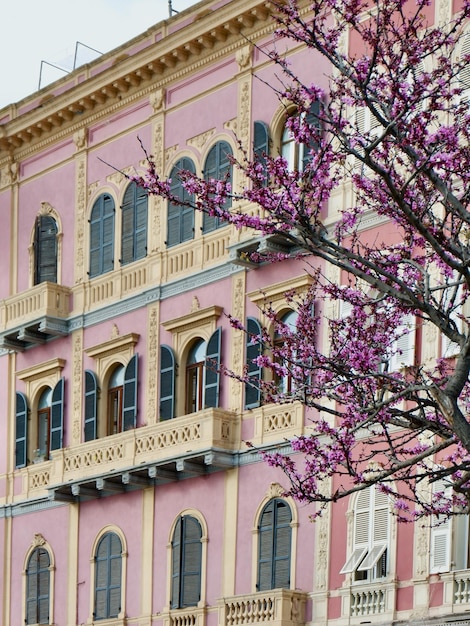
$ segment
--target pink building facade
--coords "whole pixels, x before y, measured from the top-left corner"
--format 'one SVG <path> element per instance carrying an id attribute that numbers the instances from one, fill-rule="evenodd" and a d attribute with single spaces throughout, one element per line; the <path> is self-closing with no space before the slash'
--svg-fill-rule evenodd
<path id="1" fill-rule="evenodd" d="M 464 616 L 470 608 L 470 572 L 467 568 L 468 521 L 450 522 L 437 533 L 427 528 L 397 525 L 386 501 L 373 491 L 335 505 L 313 524 L 311 510 L 284 496 L 285 479 L 261 460 L 259 450 L 289 450 L 288 438 L 308 431 L 308 415 L 301 404 L 269 405 L 236 381 L 216 374 L 208 362 L 217 361 L 240 373 L 251 354 L 244 334 L 228 325 L 227 313 L 255 326 L 267 323 L 260 309 L 267 298 L 281 317 L 291 312 L 284 296 L 287 289 L 307 290 L 310 281 L 305 263 L 294 259 L 273 266 L 247 263 L 242 252 L 281 244 L 171 206 L 130 184 L 125 175 L 146 172 L 140 140 L 166 177 L 182 168 L 220 177 L 230 168 L 227 153 L 238 154 L 239 146 L 282 151 L 286 112 L 272 88 L 277 72 L 265 54 L 274 43 L 269 7 L 259 0 L 202 0 L 198 4 L 0 113 L 0 241 L 5 269 L 0 276 L 0 446 L 0 615 L 2 624 L 181 626 L 237 626 L 266 623 L 278 626 L 415 623 L 470 623 Z M 299 46 L 285 49 L 297 72 L 322 84 L 329 69 Z M 326 219 L 333 223 L 349 191 L 346 187 L 333 198 Z M 233 172 L 233 186 L 244 185 L 239 173 Z M 373 234 L 380 226 L 372 220 L 367 226 Z M 292 146 L 292 159 L 299 158 L 299 147 Z M 319 341 L 327 341 L 326 331 L 319 332 Z"/>

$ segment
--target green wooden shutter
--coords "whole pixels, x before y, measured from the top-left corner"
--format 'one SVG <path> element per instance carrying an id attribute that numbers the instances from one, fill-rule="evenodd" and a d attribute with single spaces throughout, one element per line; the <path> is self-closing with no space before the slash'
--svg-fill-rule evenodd
<path id="1" fill-rule="evenodd" d="M 196 606 L 200 599 L 202 546 L 201 542 L 202 532 L 201 527 L 197 519 L 186 515 L 183 519 L 183 536 L 181 574 L 181 607 Z"/>
<path id="2" fill-rule="evenodd" d="M 51 409 L 50 438 L 50 450 L 56 450 L 63 447 L 63 427 L 64 419 L 63 421 L 64 405 L 64 378 L 61 378 L 56 385 L 52 393 Z"/>
<path id="3" fill-rule="evenodd" d="M 168 210 L 167 239 L 166 243 L 168 247 L 190 240 L 194 237 L 194 209 L 190 206 L 181 206 L 177 204 L 168 203 Z M 188 202 L 194 205 L 194 194 L 189 194 L 184 188 L 182 182 L 179 178 L 179 172 L 183 170 L 188 171 L 194 174 L 196 170 L 193 161 L 186 157 L 182 157 L 173 168 L 170 174 L 171 181 L 171 193 L 183 202 Z"/>
<path id="4" fill-rule="evenodd" d="M 204 373 L 204 408 L 217 408 L 219 405 L 220 383 L 220 372 L 221 346 L 221 339 L 222 329 L 218 328 L 211 337 L 207 345 Z"/>
<path id="5" fill-rule="evenodd" d="M 175 360 L 173 352 L 168 346 L 162 345 L 160 348 L 160 420 L 167 420 L 175 417 L 175 373 L 176 369 L 175 364 Z"/>
<path id="6" fill-rule="evenodd" d="M 95 599 L 94 618 L 97 619 L 117 618 L 121 610 L 122 559 L 122 545 L 120 539 L 115 533 L 109 532 L 102 537 L 98 545 L 95 557 Z"/>
<path id="7" fill-rule="evenodd" d="M 120 261 L 122 266 L 123 265 L 134 261 L 134 254 L 135 202 L 135 183 L 131 183 L 126 190 L 121 208 L 121 256 Z"/>
<path id="8" fill-rule="evenodd" d="M 255 159 L 258 162 L 263 166 L 264 174 L 263 184 L 267 185 L 268 177 L 266 167 L 266 157 L 269 153 L 269 130 L 267 124 L 262 121 L 255 121 L 253 134 L 254 136 L 253 147 L 253 151 Z"/>
<path id="9" fill-rule="evenodd" d="M 137 405 L 138 368 L 138 354 L 135 354 L 128 363 L 124 373 L 123 396 L 123 431 L 136 427 Z"/>
<path id="10" fill-rule="evenodd" d="M 57 283 L 57 225 L 54 219 L 50 216 L 44 215 L 37 216 L 36 225 L 35 242 L 34 246 L 35 250 L 35 284 L 47 281 Z"/>
<path id="11" fill-rule="evenodd" d="M 90 278 L 112 270 L 114 265 L 114 202 L 111 196 L 107 194 L 103 194 L 94 203 L 91 215 L 90 224 L 90 267 L 89 274 Z"/>
<path id="12" fill-rule="evenodd" d="M 135 232 L 134 255 L 134 260 L 138 260 L 144 258 L 147 254 L 147 242 L 148 220 L 148 192 L 143 188 L 138 185 L 135 194 L 136 195 L 135 206 Z"/>
<path id="13" fill-rule="evenodd" d="M 262 332 L 261 325 L 257 319 L 251 317 L 247 318 L 246 335 L 246 367 L 249 380 L 245 385 L 245 408 L 248 409 L 260 406 L 261 396 L 260 384 L 262 377 L 262 369 L 258 364 L 254 362 L 262 353 L 263 347 L 259 338 Z"/>
<path id="14" fill-rule="evenodd" d="M 96 377 L 92 371 L 86 369 L 85 374 L 85 401 L 84 438 L 86 442 L 97 438 L 97 399 L 98 385 Z"/>
<path id="15" fill-rule="evenodd" d="M 176 523 L 173 535 L 172 544 L 172 569 L 171 592 L 171 609 L 180 608 L 180 586 L 181 564 L 182 544 L 181 540 L 182 534 L 182 518 L 180 517 Z"/>
<path id="16" fill-rule="evenodd" d="M 15 439 L 16 437 L 15 446 L 15 466 L 18 468 L 27 466 L 27 401 L 25 395 L 18 391 L 16 394 Z"/>
<path id="17" fill-rule="evenodd" d="M 232 166 L 229 157 L 232 153 L 230 146 L 227 142 L 222 141 L 215 144 L 207 156 L 204 168 L 204 180 L 215 179 L 220 180 L 225 179 L 226 175 L 230 173 L 229 178 L 232 178 Z M 218 216 L 210 216 L 204 212 L 203 221 L 203 232 L 210 232 L 224 225 L 224 222 L 219 220 Z M 224 204 L 224 208 L 227 209 L 231 207 L 231 200 L 229 197 Z"/>
<path id="18" fill-rule="evenodd" d="M 120 539 L 115 533 L 111 533 L 110 544 L 109 569 L 109 579 L 108 592 L 109 596 L 108 605 L 108 617 L 112 618 L 117 617 L 121 611 L 121 592 L 122 570 L 122 545 Z"/>
<path id="19" fill-rule="evenodd" d="M 319 118 L 320 110 L 320 101 L 314 101 L 311 105 L 309 112 L 305 115 L 305 124 L 310 127 L 312 127 L 318 131 L 320 128 L 320 122 Z M 318 142 L 312 139 L 308 144 L 304 145 L 302 157 L 302 170 L 311 161 L 312 157 L 311 152 L 318 150 Z"/>
<path id="20" fill-rule="evenodd" d="M 273 558 L 274 517 L 274 500 L 271 500 L 264 508 L 261 515 L 258 530 L 258 570 L 257 591 L 263 591 L 270 590 L 272 586 Z"/>
<path id="21" fill-rule="evenodd" d="M 272 582 L 273 588 L 290 588 L 290 582 L 291 544 L 291 523 L 292 519 L 291 510 L 288 504 L 284 501 L 280 499 L 276 499 L 274 505 L 275 522 L 274 529 L 274 546 L 273 555 L 274 559 L 273 568 L 273 578 Z"/>
<path id="22" fill-rule="evenodd" d="M 29 558 L 26 573 L 27 580 L 26 599 L 26 624 L 49 624 L 49 605 L 50 583 L 50 558 L 48 552 L 42 548 L 36 548 Z"/>

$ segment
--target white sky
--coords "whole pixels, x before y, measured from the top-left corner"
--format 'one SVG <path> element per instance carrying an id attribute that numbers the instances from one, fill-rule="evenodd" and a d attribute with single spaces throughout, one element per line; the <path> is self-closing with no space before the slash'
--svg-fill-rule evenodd
<path id="1" fill-rule="evenodd" d="M 2 32 L 0 38 L 0 108 L 17 101 L 38 90 L 39 84 L 41 60 L 55 65 L 72 67 L 77 41 L 102 53 L 107 52 L 127 41 L 163 19 L 167 19 L 169 14 L 168 0 L 52 0 L 3 0 L 0 20 Z M 66 74 L 43 63 L 41 87 Z M 172 0 L 173 9 L 181 11 L 197 2 L 197 0 Z M 84 46 L 79 46 L 79 58 L 86 62 L 89 51 Z"/>

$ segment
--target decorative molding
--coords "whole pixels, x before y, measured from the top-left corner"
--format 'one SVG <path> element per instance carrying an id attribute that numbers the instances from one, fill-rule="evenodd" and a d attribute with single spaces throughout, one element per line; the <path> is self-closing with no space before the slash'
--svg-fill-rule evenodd
<path id="1" fill-rule="evenodd" d="M 251 301 L 255 303 L 258 307 L 262 307 L 265 303 L 273 304 L 278 303 L 282 304 L 285 300 L 285 294 L 294 292 L 296 294 L 305 293 L 313 283 L 313 277 L 306 273 L 301 276 L 265 287 L 261 290 L 254 291 L 247 294 Z"/>
<path id="2" fill-rule="evenodd" d="M 159 305 L 148 306 L 147 337 L 147 359 L 148 363 L 147 372 L 147 383 L 146 387 L 147 395 L 146 409 L 147 421 L 147 426 L 156 422 L 158 413 L 157 408 L 157 378 L 156 373 L 158 369 L 159 328 Z"/>
<path id="3" fill-rule="evenodd" d="M 83 349 L 83 332 L 80 330 L 74 333 L 73 340 L 72 378 L 73 383 L 71 392 L 72 396 L 72 445 L 76 445 L 80 443 L 80 429 L 82 410 L 82 391 L 83 361 L 82 357 Z"/>
<path id="4" fill-rule="evenodd" d="M 64 367 L 67 360 L 60 358 L 53 358 L 51 360 L 31 366 L 22 370 L 18 370 L 16 373 L 17 378 L 27 383 L 29 383 L 35 380 L 50 376 L 55 374 L 59 374 Z"/>
<path id="5" fill-rule="evenodd" d="M 156 113 L 161 110 L 165 103 L 165 99 L 166 93 L 165 89 L 159 88 L 149 94 L 149 102 L 153 109 L 154 113 Z"/>
<path id="6" fill-rule="evenodd" d="M 213 128 L 212 129 L 205 131 L 202 133 L 187 139 L 187 145 L 202 151 L 206 144 L 215 133 L 217 129 Z"/>
<path id="7" fill-rule="evenodd" d="M 86 354 L 95 359 L 99 360 L 133 348 L 139 342 L 140 335 L 136 333 L 130 333 L 122 336 L 116 335 L 109 340 L 89 348 L 84 349 Z"/>
<path id="8" fill-rule="evenodd" d="M 235 276 L 232 285 L 232 307 L 231 312 L 234 318 L 241 320 L 245 320 L 245 303 L 246 275 L 244 271 Z M 244 359 L 245 349 L 245 333 L 241 330 L 231 328 L 232 340 L 232 361 L 230 366 L 233 372 L 242 375 L 245 363 Z M 230 409 L 237 412 L 242 405 L 243 386 L 239 381 L 229 377 L 229 384 L 230 390 L 229 394 L 231 403 Z"/>
<path id="9" fill-rule="evenodd" d="M 42 547 L 43 546 L 47 543 L 45 539 L 41 533 L 36 533 L 33 539 L 31 544 L 32 548 Z"/>
<path id="10" fill-rule="evenodd" d="M 190 313 L 168 321 L 162 322 L 163 327 L 170 332 L 179 333 L 196 328 L 203 324 L 214 324 L 223 312 L 223 307 L 214 305 L 206 308 L 194 310 Z"/>
<path id="11" fill-rule="evenodd" d="M 83 127 L 78 129 L 73 135 L 73 140 L 78 151 L 87 148 L 88 133 L 87 129 Z"/>
<path id="12" fill-rule="evenodd" d="M 236 59 L 240 70 L 246 69 L 251 65 L 253 45 L 252 44 L 248 44 L 236 51 Z"/>
<path id="13" fill-rule="evenodd" d="M 86 154 L 76 162 L 76 200 L 75 223 L 75 244 L 76 248 L 75 257 L 75 284 L 82 283 L 84 279 L 85 265 L 84 251 L 85 241 L 85 217 L 87 201 L 86 170 Z"/>

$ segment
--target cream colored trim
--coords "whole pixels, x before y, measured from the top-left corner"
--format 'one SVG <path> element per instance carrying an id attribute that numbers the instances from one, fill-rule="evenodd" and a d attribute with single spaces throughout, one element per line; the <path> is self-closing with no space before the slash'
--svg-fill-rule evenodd
<path id="1" fill-rule="evenodd" d="M 285 296 L 286 292 L 294 292 L 297 294 L 305 294 L 309 288 L 313 283 L 313 277 L 306 273 L 301 276 L 265 287 L 261 290 L 252 291 L 247 294 L 251 301 L 262 308 L 264 304 L 270 304 L 275 310 L 279 310 L 283 307 L 288 308 L 293 308 L 286 304 L 286 300 Z"/>
<path id="2" fill-rule="evenodd" d="M 166 330 L 176 334 L 185 333 L 200 327 L 201 325 L 214 324 L 221 314 L 223 310 L 223 307 L 215 305 L 202 309 L 197 309 L 186 315 L 163 322 L 162 324 Z"/>
<path id="3" fill-rule="evenodd" d="M 252 592 L 255 593 L 256 589 L 258 573 L 258 558 L 259 536 L 259 522 L 261 514 L 264 508 L 271 499 L 278 498 L 284 500 L 290 507 L 292 516 L 291 525 L 291 549 L 290 572 L 290 589 L 296 589 L 297 536 L 299 523 L 297 507 L 293 498 L 284 496 L 285 490 L 280 484 L 272 482 L 270 485 L 264 497 L 257 508 L 254 518 L 254 525 L 252 529 Z"/>
<path id="4" fill-rule="evenodd" d="M 200 600 L 198 604 L 199 609 L 205 607 L 206 603 L 207 562 L 208 527 L 204 517 L 197 509 L 184 509 L 174 519 L 170 529 L 167 546 L 167 582 L 166 607 L 163 608 L 162 613 L 171 611 L 171 593 L 172 571 L 172 540 L 177 522 L 180 517 L 191 516 L 198 520 L 201 526 L 202 535 L 201 538 L 202 549 L 201 554 L 201 581 Z"/>
<path id="5" fill-rule="evenodd" d="M 235 595 L 235 579 L 237 552 L 237 542 L 238 536 L 237 529 L 238 511 L 239 471 L 239 467 L 225 472 L 225 478 L 224 483 L 225 489 L 224 526 L 223 524 L 222 575 L 222 588 L 221 592 L 223 597 Z"/>
<path id="6" fill-rule="evenodd" d="M 145 581 L 141 586 L 141 616 L 149 616 L 152 614 L 152 610 L 154 575 L 154 545 L 155 535 L 154 531 L 155 527 L 155 490 L 153 486 L 142 491 L 142 529 L 140 538 L 142 555 L 142 567 L 140 580 Z"/>
<path id="7" fill-rule="evenodd" d="M 80 504 L 76 503 L 71 503 L 68 507 L 68 517 L 69 521 L 67 547 L 67 587 L 68 595 L 66 615 L 67 623 L 72 624 L 76 623 L 78 594 L 78 569 L 79 547 L 78 543 L 79 531 L 79 524 Z"/>
<path id="8" fill-rule="evenodd" d="M 16 373 L 17 378 L 24 381 L 28 384 L 30 384 L 37 379 L 43 379 L 47 377 L 58 376 L 65 365 L 65 359 L 59 358 L 55 358 L 48 361 L 30 367 L 23 370 L 18 370 Z M 56 383 L 59 378 L 54 379 Z"/>
<path id="9" fill-rule="evenodd" d="M 98 365 L 99 375 L 101 375 L 102 371 L 107 368 L 110 359 L 114 359 L 118 354 L 123 360 L 124 358 L 123 364 L 133 356 L 135 345 L 139 342 L 140 335 L 136 333 L 130 333 L 125 335 L 117 335 L 116 337 L 95 346 L 84 349 L 85 353 L 96 360 Z"/>
<path id="10" fill-rule="evenodd" d="M 106 525 L 96 536 L 92 546 L 90 561 L 90 610 L 89 623 L 95 623 L 93 620 L 95 593 L 95 571 L 96 567 L 95 556 L 99 542 L 106 533 L 114 533 L 120 538 L 122 547 L 121 558 L 121 610 L 117 619 L 123 619 L 126 615 L 126 601 L 127 563 L 128 552 L 126 539 L 124 534 L 120 528 L 114 525 Z M 105 621 L 100 619 L 97 623 L 101 624 Z"/>
<path id="11" fill-rule="evenodd" d="M 55 569 L 56 569 L 54 553 L 50 545 L 40 533 L 35 534 L 32 542 L 24 558 L 22 574 L 22 623 L 26 623 L 26 605 L 27 583 L 27 568 L 30 557 L 36 548 L 42 548 L 47 551 L 50 559 L 49 572 L 49 624 L 54 624 L 54 611 Z"/>

